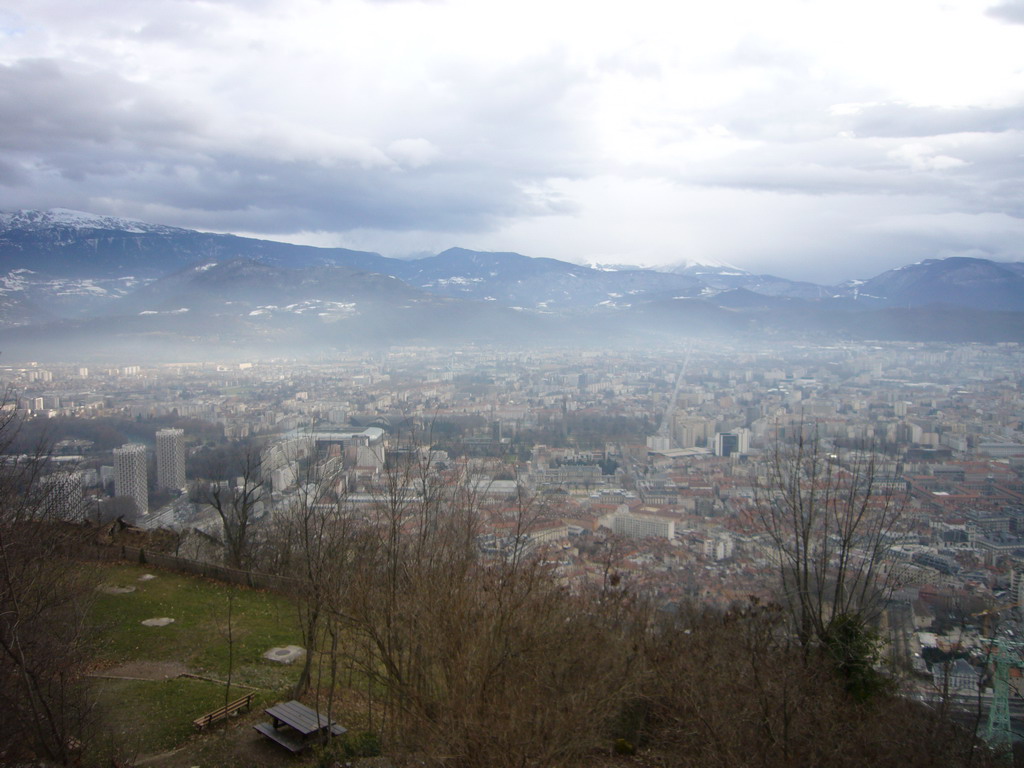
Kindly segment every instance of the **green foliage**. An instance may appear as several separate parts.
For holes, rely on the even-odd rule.
[[[632,745],[643,745],[644,728],[649,714],[649,702],[642,697],[625,704],[612,725],[610,735],[618,741],[624,741]]]
[[[636,755],[636,747],[624,738],[619,738],[614,741],[613,748],[616,754],[623,755]]]
[[[346,758],[344,751],[337,738],[325,744],[314,747],[315,765],[318,768],[333,768]]]
[[[346,757],[360,758],[380,756],[381,752],[381,747],[379,739],[376,733],[369,731],[362,731],[354,733],[348,733],[343,737],[342,741]]]
[[[892,690],[892,681],[875,668],[879,662],[881,639],[876,631],[865,624],[863,617],[857,614],[839,614],[833,618],[826,628],[821,639],[822,646],[844,684],[845,690],[859,701],[865,701]]]
[[[347,733],[317,748],[315,754],[317,768],[332,768],[341,762],[359,758],[378,757],[381,753],[381,747],[379,739],[376,733],[369,731]]]

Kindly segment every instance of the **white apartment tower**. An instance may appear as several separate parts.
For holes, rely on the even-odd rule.
[[[70,471],[62,470],[42,478],[41,486],[43,493],[43,507],[49,519],[58,519],[79,522],[84,518],[84,506],[83,475],[82,471]]]
[[[182,429],[173,429],[169,428],[156,431],[156,459],[157,481],[158,486],[162,488],[181,489],[186,486],[185,467],[185,454],[184,433]]]
[[[146,446],[139,444],[126,444],[114,450],[114,475],[115,495],[129,497],[134,500],[137,514],[143,515],[148,514],[147,457]]]
[[[615,533],[632,539],[655,538],[666,538],[670,540],[675,539],[675,523],[673,519],[656,515],[636,514],[625,511],[619,511],[614,515],[612,528]]]

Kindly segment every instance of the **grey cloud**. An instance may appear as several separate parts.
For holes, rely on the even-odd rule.
[[[491,225],[496,217],[518,215],[526,205],[517,187],[511,182],[485,178],[482,174],[455,170],[445,174],[390,174],[356,168],[333,171],[312,164],[290,163],[240,156],[220,155],[210,157],[206,164],[168,164],[152,163],[121,167],[107,162],[93,166],[77,161],[72,171],[35,179],[38,192],[67,206],[94,210],[97,200],[116,207],[118,214],[143,217],[142,211],[160,208],[172,216],[163,223],[261,232],[336,231],[366,227],[385,229],[457,229],[471,232]],[[5,184],[0,189],[1,208],[22,207],[25,191]]]
[[[28,173],[16,164],[2,159],[0,159],[0,187],[15,187],[27,185],[30,178]]]
[[[396,173],[357,167],[330,169],[314,164],[223,153],[200,158],[179,158],[162,162],[140,157],[130,160],[49,157],[48,163],[61,172],[35,182],[49,189],[55,199],[82,198],[115,202],[121,215],[134,215],[145,206],[160,206],[176,214],[173,223],[194,226],[206,224],[251,231],[343,230],[364,227],[387,229],[444,229],[477,230],[491,225],[496,217],[538,212],[526,210],[528,203],[514,182],[467,168]],[[18,207],[22,189],[0,189],[5,207]]]
[[[932,151],[925,145],[908,149],[921,151],[919,168],[913,165],[913,153],[905,154],[906,146],[897,141],[882,144],[840,139],[798,145],[766,144],[715,162],[695,165],[679,176],[681,180],[704,185],[810,195],[863,195],[941,197],[955,202],[957,209],[977,213],[991,211],[1024,218],[1024,194],[1018,182],[1024,170],[1024,133],[1013,132],[995,136],[984,142],[966,143],[954,149]],[[945,155],[946,150],[962,165],[929,166],[928,161]]]
[[[489,179],[468,169],[394,174],[359,168],[330,170],[311,164],[274,162],[263,158],[223,155],[213,158],[212,167],[202,174],[202,188],[179,184],[176,179],[147,178],[130,181],[148,191],[149,198],[161,199],[182,210],[218,211],[217,220],[232,228],[254,231],[344,230],[363,227],[386,229],[457,229],[474,230],[488,225],[494,216],[518,214],[518,190],[506,180]]]
[[[11,14],[11,25],[24,30],[45,30],[50,38],[76,48],[74,58],[115,61],[121,52],[109,42],[123,40],[129,43],[171,43],[180,51],[192,51],[201,57],[209,46],[221,46],[230,38],[228,34],[238,14],[265,16],[273,13],[280,4],[280,0],[124,0],[33,0]]]
[[[132,0],[77,0],[71,4],[63,0],[33,0],[32,4],[24,4],[16,13],[26,27],[38,26],[45,28],[52,33],[71,28],[80,34],[101,39],[129,34],[134,30],[155,20],[180,20],[188,18],[210,18],[209,10],[211,3],[181,2],[174,0],[149,0],[145,3],[139,3]]]
[[[708,120],[725,125],[739,136],[776,142],[802,142],[834,136],[843,131],[853,132],[857,137],[880,137],[887,138],[939,136],[958,133],[995,133],[1024,129],[1024,102],[1004,107],[966,107],[960,108],[920,107],[881,101],[876,93],[847,87],[829,80],[812,80],[795,70],[778,76],[771,87],[744,96],[742,105],[728,105],[709,115]],[[836,93],[843,93],[844,104],[837,104]]]
[[[144,217],[147,210],[167,211],[165,223],[279,233],[313,230],[337,231],[357,228],[482,231],[504,218],[566,212],[566,203],[536,190],[548,176],[581,173],[580,145],[570,104],[563,103],[582,81],[557,58],[529,61],[519,67],[450,78],[455,101],[444,114],[420,124],[410,115],[408,130],[422,132],[423,142],[410,141],[407,134],[387,137],[374,152],[387,159],[387,147],[437,146],[437,156],[415,167],[383,163],[361,164],[355,152],[323,162],[292,157],[273,140],[250,145],[236,136],[217,135],[202,114],[190,115],[187,106],[168,100],[155,87],[133,83],[108,72],[85,72],[51,61],[23,61],[0,69],[0,193],[1,207],[24,207],[32,199],[47,198],[46,204],[80,208],[115,207],[118,214]],[[26,193],[24,168],[32,168],[33,191]]]
[[[147,42],[171,42],[186,47],[195,47],[198,41],[211,40],[215,37],[215,29],[210,25],[197,20],[191,20],[176,18],[146,23],[133,33],[134,37]]]
[[[843,127],[830,113],[829,109],[835,102],[835,92],[845,92],[849,99],[850,89],[841,87],[833,81],[811,79],[799,70],[781,73],[770,86],[756,92],[745,94],[740,104],[728,104],[707,115],[704,122],[722,124],[739,137],[777,143],[801,143],[834,137]],[[856,90],[852,92],[858,101],[872,101],[875,94]]]
[[[701,167],[677,178],[688,182],[710,187],[719,187],[815,196],[856,195],[930,195],[938,192],[932,179],[883,168],[881,161],[874,169],[832,163],[828,164],[823,157],[817,162],[805,156],[793,158],[770,152],[756,157],[740,157],[716,164],[712,167]]]
[[[859,113],[845,117],[843,122],[859,137],[922,137],[974,132],[995,133],[1013,130],[1024,130],[1024,105],[1000,108],[967,107],[958,109],[931,107],[916,107],[894,104],[878,104],[864,107]]]
[[[1021,0],[1005,0],[1001,3],[986,10],[986,14],[999,20],[1011,23],[1024,24],[1024,2]]]
[[[438,142],[461,145],[466,157],[477,152],[493,168],[503,168],[512,173],[521,173],[528,178],[558,175],[573,176],[585,172],[590,148],[577,116],[585,110],[588,80],[585,74],[572,68],[561,51],[555,52],[527,59],[514,66],[488,71],[466,72],[461,64],[436,73],[450,88],[456,100],[443,121],[443,133]]]
[[[5,128],[0,134],[0,149],[20,151],[67,151],[73,144],[105,145],[121,140],[135,143],[183,136],[197,129],[195,122],[184,117],[184,107],[156,99],[147,89],[106,73],[68,72],[55,62],[47,60],[29,60],[6,66],[0,65],[0,122]]]
[[[809,195],[902,195],[941,198],[956,209],[976,213],[990,211],[1024,218],[1024,195],[1019,182],[1024,169],[1024,103],[1001,108],[948,109],[880,103],[870,92],[854,93],[829,81],[815,81],[783,73],[770,88],[744,97],[742,104],[729,104],[701,116],[699,124],[726,126],[735,137],[752,143],[726,157],[686,164],[675,176],[676,180],[708,186]],[[835,91],[856,104],[836,105]]]

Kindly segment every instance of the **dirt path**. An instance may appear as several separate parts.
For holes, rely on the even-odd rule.
[[[105,678],[140,680],[168,680],[189,672],[188,668],[184,663],[173,661],[158,662],[142,661],[134,661],[97,671],[91,676]]]
[[[152,768],[256,768],[308,768],[316,764],[317,760],[312,751],[296,757],[253,730],[252,725],[268,718],[261,712],[253,712],[233,718],[227,723],[222,723],[192,737],[176,748],[162,753],[143,755],[136,759],[134,765]]]

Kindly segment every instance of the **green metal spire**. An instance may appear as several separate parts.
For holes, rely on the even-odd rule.
[[[1009,753],[1012,749],[1012,735],[1009,706],[1009,671],[1012,666],[1021,666],[1020,659],[1010,652],[1006,645],[998,640],[992,640],[996,647],[994,657],[993,696],[990,708],[985,739],[994,751]]]

